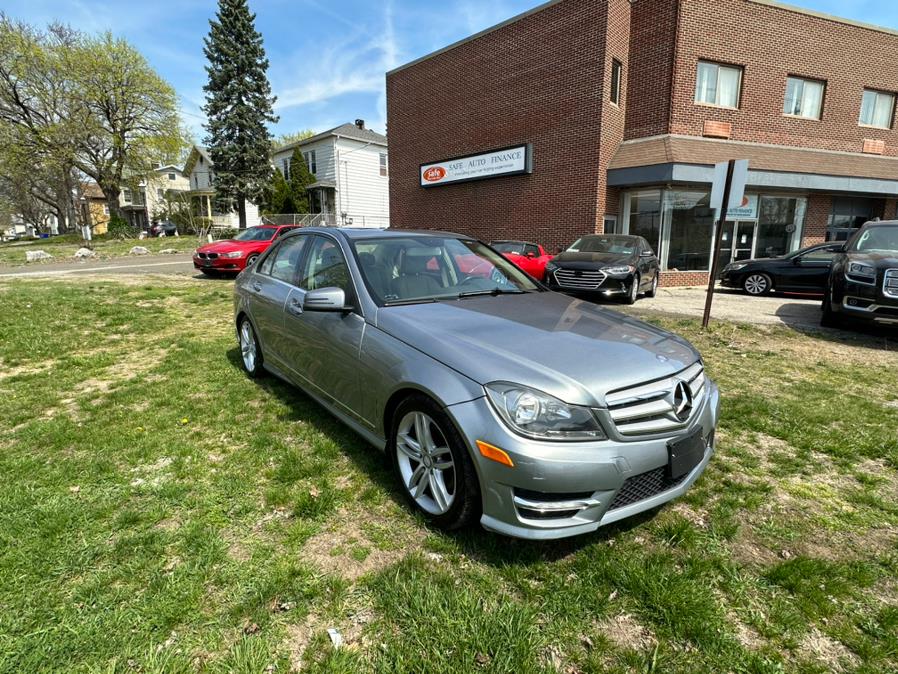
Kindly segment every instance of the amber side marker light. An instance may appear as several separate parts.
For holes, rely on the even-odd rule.
[[[510,467],[514,467],[514,463],[507,453],[501,449],[485,442],[478,440],[476,444],[482,456],[486,458],[507,466]]]

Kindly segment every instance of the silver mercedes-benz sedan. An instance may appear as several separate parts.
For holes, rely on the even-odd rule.
[[[284,236],[236,279],[235,321],[244,367],[251,378],[268,372],[298,386],[373,445],[387,452],[406,496],[434,525],[452,530],[478,519],[489,530],[521,538],[548,539],[581,534],[655,507],[683,494],[701,474],[712,456],[719,409],[718,388],[706,377],[699,352],[678,336],[591,303],[549,291],[489,247],[469,237],[448,233],[347,229],[306,229]]]

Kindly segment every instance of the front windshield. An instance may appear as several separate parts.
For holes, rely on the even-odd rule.
[[[898,225],[894,226],[883,226],[871,227],[861,234],[851,245],[850,250],[854,252],[898,252]]]
[[[407,237],[389,237],[354,241],[353,245],[364,280],[376,302],[381,306],[411,302],[443,300],[490,294],[515,294],[540,290],[539,286],[528,276],[500,255],[478,241],[411,235]]]
[[[276,231],[274,228],[262,227],[250,227],[250,228],[243,230],[233,237],[233,240],[240,241],[268,241],[272,239]]]
[[[576,241],[573,245],[568,248],[568,252],[577,252],[610,253],[624,255],[632,255],[636,249],[636,239],[632,238],[617,237],[587,236]]]
[[[526,246],[524,243],[518,242],[497,242],[492,244],[492,247],[499,252],[505,254],[511,254],[524,255]]]

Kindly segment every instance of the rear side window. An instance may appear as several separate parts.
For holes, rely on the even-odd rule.
[[[271,254],[267,257],[258,271],[263,274],[267,274],[274,278],[296,286],[303,251],[309,236],[299,236],[285,241]]]

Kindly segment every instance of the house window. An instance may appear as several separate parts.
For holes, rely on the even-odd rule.
[[[622,63],[615,59],[612,60],[611,83],[610,101],[617,106],[620,104],[621,82],[622,74]]]
[[[892,127],[895,102],[895,94],[871,90],[865,90],[863,96],[859,123],[862,125],[886,129],[890,129]]]
[[[128,188],[124,188],[122,192],[123,200],[126,203],[131,203],[132,201],[132,197],[131,190]]]
[[[110,212],[109,205],[104,203],[103,208],[104,215],[109,216],[110,214]]]
[[[379,167],[381,176],[388,176],[388,155],[385,153],[380,153],[379,158]]]
[[[175,181],[176,179],[176,174],[174,173],[168,173],[168,180],[171,181]]]
[[[199,183],[197,174],[194,177],[194,185],[195,189],[198,189],[198,183]]]
[[[853,234],[855,230],[873,218],[873,200],[864,198],[834,197],[832,211],[829,217],[826,241],[845,241]]]
[[[282,173],[285,179],[288,180],[290,179],[290,158],[286,158],[282,160]]]
[[[795,77],[788,77],[783,111],[785,115],[817,120],[821,119],[823,101],[825,89],[825,82]]]
[[[306,161],[307,165],[309,169],[312,174],[317,174],[317,170],[316,151],[312,150],[304,153],[304,157]]]
[[[711,62],[699,61],[697,71],[695,97],[695,102],[697,103],[729,108],[738,108],[741,93],[742,71],[740,67],[727,66]]]
[[[160,188],[157,188],[157,198],[161,200],[164,199],[164,190]]]

